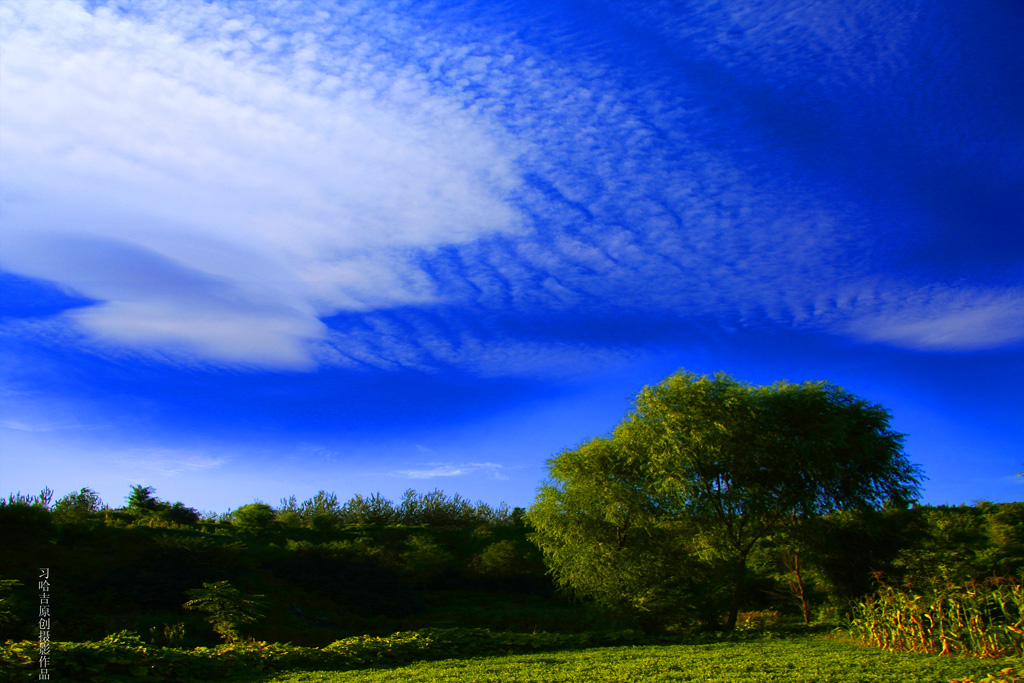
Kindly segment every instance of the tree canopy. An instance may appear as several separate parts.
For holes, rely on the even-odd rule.
[[[749,557],[769,536],[836,510],[877,509],[887,503],[904,505],[917,496],[920,474],[902,452],[903,436],[891,429],[889,411],[826,382],[753,386],[721,374],[711,377],[679,372],[653,387],[646,387],[635,397],[634,408],[611,434],[564,451],[549,462],[549,476],[528,516],[557,581],[599,601],[629,605],[642,612],[700,607],[686,589],[700,574],[731,577],[721,590],[728,595],[726,628],[734,628]]]

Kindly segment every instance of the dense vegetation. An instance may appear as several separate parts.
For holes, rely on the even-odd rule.
[[[151,487],[133,486],[120,507],[108,506],[86,487],[55,500],[52,490],[0,499],[0,641],[0,663],[28,672],[38,652],[38,568],[50,568],[52,653],[69,681],[149,676],[154,680],[207,679],[249,671],[406,665],[417,660],[575,649],[583,646],[743,637],[748,633],[844,632],[883,650],[997,657],[1024,657],[1024,502],[935,508],[912,503],[920,473],[906,461],[885,410],[826,383],[751,387],[721,375],[711,378],[681,374],[638,394],[635,409],[614,432],[556,455],[536,503],[529,511],[469,502],[456,494],[407,492],[397,504],[377,494],[343,501],[325,490],[300,503],[293,495],[274,506],[257,501],[224,514],[202,513],[181,502],[162,501]],[[645,681],[641,663],[628,677]]]
[[[571,624],[584,624],[586,610],[554,596],[536,548],[527,541],[521,511],[477,505],[436,492],[420,495],[410,491],[398,505],[375,495],[341,504],[325,491],[299,505],[287,499],[276,509],[258,503],[242,507],[230,514],[204,516],[181,504],[169,504],[155,498],[152,490],[135,487],[122,508],[107,508],[86,490],[72,493],[51,505],[52,495],[12,496],[0,506],[0,527],[7,542],[0,548],[0,576],[23,582],[8,593],[4,603],[13,615],[0,637],[33,638],[38,601],[35,585],[38,567],[50,567],[54,596],[53,628],[60,640],[96,640],[119,630],[134,630],[153,643],[196,646],[218,642],[217,630],[201,609],[187,610],[183,605],[207,584],[226,581],[243,596],[262,596],[262,617],[244,628],[246,638],[324,646],[344,634],[383,634],[430,625],[475,625],[515,630],[564,629]],[[270,510],[267,516],[252,515],[253,510]]]
[[[719,626],[731,599],[726,579],[696,565],[688,585],[699,608],[657,615],[574,600],[554,587],[520,511],[468,505],[456,496],[409,493],[399,505],[371,496],[393,523],[352,522],[349,510],[369,499],[357,497],[344,505],[325,492],[297,506],[285,501],[257,524],[239,512],[176,523],[164,516],[174,505],[107,507],[94,500],[90,510],[70,508],[66,501],[84,498],[80,490],[51,505],[46,496],[13,496],[0,503],[0,566],[2,611],[10,615],[0,627],[0,638],[34,639],[38,604],[35,582],[38,566],[51,567],[54,596],[54,629],[58,640],[93,641],[129,629],[155,645],[211,645],[222,640],[204,612],[183,607],[195,590],[225,580],[244,596],[261,596],[261,618],[241,627],[245,637],[314,646],[365,633],[377,635],[432,626],[467,626],[513,631],[585,631],[599,624],[658,632]],[[794,548],[789,536],[774,537],[753,554],[745,581],[742,614],[775,612],[802,621],[806,609],[812,621],[840,625],[866,597],[883,586],[925,596],[955,586],[999,580],[1019,587],[1024,566],[1024,503],[994,504],[953,507],[907,507],[837,513],[817,519]],[[431,522],[418,522],[416,514],[424,514]]]

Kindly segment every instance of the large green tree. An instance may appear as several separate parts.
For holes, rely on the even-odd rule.
[[[878,508],[888,502],[904,504],[918,493],[919,473],[902,452],[902,436],[891,429],[889,412],[827,382],[752,386],[722,374],[711,377],[681,372],[637,394],[634,408],[611,434],[563,452],[550,461],[549,476],[528,516],[556,581],[602,602],[627,603],[641,611],[654,601],[682,605],[694,602],[685,592],[701,567],[716,576],[727,575],[726,629],[734,629],[751,553],[772,535],[837,510]]]

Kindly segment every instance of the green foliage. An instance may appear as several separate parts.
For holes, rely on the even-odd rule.
[[[20,581],[13,579],[0,579],[0,633],[16,621],[16,616],[12,609],[13,605],[13,600],[9,593],[16,588],[22,585]]]
[[[164,503],[142,486],[142,509],[103,510],[84,525],[59,512],[75,498],[91,508],[87,488],[51,505],[52,491],[38,496],[13,495],[0,502],[0,575],[31,584],[39,566],[50,566],[61,581],[61,637],[85,642],[128,627],[142,635],[148,645],[211,645],[219,641],[200,613],[181,609],[188,589],[222,579],[268,597],[264,621],[245,625],[246,637],[320,646],[349,633],[383,634],[435,626],[475,626],[501,630],[578,632],[590,628],[637,626],[650,630],[720,622],[729,607],[735,559],[690,515],[667,516],[663,497],[649,497],[635,453],[615,436],[594,441],[558,462],[565,472],[594,485],[559,494],[561,502],[577,513],[561,517],[565,528],[549,527],[536,533],[564,534],[566,567],[598,558],[608,571],[589,574],[593,597],[622,610],[614,613],[555,591],[537,547],[527,541],[528,530],[507,507],[468,506],[459,496],[407,494],[409,520],[422,522],[425,514],[437,514],[438,525],[400,524],[399,507],[379,496],[355,497],[362,507],[322,494],[317,505],[327,524],[319,529],[302,522],[294,498],[283,501],[277,522],[255,534],[223,515],[192,524],[174,522],[168,515],[185,505]],[[785,624],[797,615],[786,557],[798,551],[811,615],[844,626],[849,607],[875,588],[872,573],[880,572],[891,585],[920,592],[944,580],[972,580],[1019,575],[1024,566],[1022,504],[981,504],[970,507],[850,510],[777,524],[750,556],[743,611],[779,610]],[[32,638],[37,608],[27,591],[16,592],[5,609],[13,618],[0,637]],[[585,535],[599,538],[601,546],[588,557]],[[300,523],[280,523],[288,512]],[[369,519],[392,519],[388,525],[369,523]]]
[[[348,525],[383,526],[392,525],[426,525],[438,529],[457,529],[483,524],[494,526],[512,526],[521,525],[525,512],[522,508],[510,509],[505,503],[493,508],[482,502],[472,504],[457,494],[450,497],[439,490],[421,494],[410,488],[404,493],[401,503],[396,504],[377,493],[365,497],[358,494],[344,504],[340,503],[336,495],[322,490],[313,497],[299,504],[295,496],[282,499],[278,512],[279,519],[292,526],[302,525],[322,532]]]
[[[336,495],[333,493],[327,493],[324,491],[319,491],[314,498],[304,501],[301,506],[297,510],[298,515],[307,523],[315,517],[318,516],[335,519],[339,516],[340,508]]]
[[[6,500],[0,498],[0,507],[34,507],[45,511],[49,511],[53,495],[53,491],[47,487],[44,487],[37,496],[31,495],[24,495],[19,492],[9,494]]]
[[[405,544],[406,548],[399,556],[400,570],[413,584],[421,586],[429,584],[446,572],[455,568],[456,559],[454,555],[428,536],[421,534],[410,535]]]
[[[474,569],[481,576],[494,579],[512,579],[531,574],[534,570],[529,552],[514,541],[508,540],[502,540],[487,546],[474,561]]]
[[[278,556],[268,566],[276,576],[316,596],[317,603],[327,600],[340,606],[340,610],[351,615],[397,617],[415,612],[418,607],[418,600],[409,582],[401,577],[397,570],[380,557],[388,552],[379,544],[368,543],[358,539],[318,544],[291,541],[287,543],[288,552]]]
[[[440,489],[419,496],[414,489],[407,489],[397,512],[399,519],[406,524],[424,524],[437,528],[449,528],[470,526],[478,521],[475,508],[466,500],[457,494],[449,499]]]
[[[590,634],[496,633],[483,629],[460,629],[456,628],[394,633],[386,637],[364,635],[339,640],[321,649],[259,642],[232,644],[189,650],[147,646],[134,632],[122,631],[94,643],[53,643],[51,657],[58,663],[63,680],[110,681],[130,680],[179,681],[212,680],[242,673],[280,671],[298,669],[359,669],[405,665],[415,661],[473,657],[522,652],[549,651],[639,642],[641,635],[630,631]],[[0,663],[23,674],[23,680],[33,680],[37,672],[38,644],[26,641],[13,643],[9,641],[0,651]]]
[[[365,498],[358,494],[345,504],[339,515],[345,523],[363,525],[376,525],[383,526],[397,523],[399,516],[398,511],[393,503],[379,494],[375,493]]]
[[[274,510],[270,505],[259,502],[255,502],[236,509],[232,514],[232,524],[249,533],[260,534],[269,529],[275,520],[276,514]]]
[[[710,596],[723,585],[694,587],[704,577],[723,577],[729,594],[726,629],[734,628],[746,585],[748,559],[770,536],[838,510],[878,508],[890,500],[902,505],[917,493],[917,471],[902,454],[902,436],[890,430],[888,412],[833,385],[817,383],[750,386],[720,373],[713,378],[681,372],[637,394],[634,409],[609,437],[596,438],[549,461],[549,476],[528,516],[555,580],[579,593],[619,607],[627,605],[637,610],[678,612],[684,607],[707,611]],[[696,595],[703,595],[704,605],[695,604]]]
[[[779,625],[782,618],[780,613],[773,609],[760,610],[740,613],[737,619],[736,630],[741,631],[770,631]]]
[[[259,599],[264,596],[245,597],[226,580],[211,583],[204,582],[202,588],[188,590],[186,593],[191,599],[182,605],[187,609],[198,610],[208,612],[207,620],[215,631],[229,644],[241,639],[241,630],[244,626],[255,623],[264,616]]]
[[[180,502],[169,504],[160,502],[157,515],[162,521],[172,524],[183,526],[192,526],[197,524],[200,520],[200,514],[194,509],[186,506]]]
[[[893,562],[892,573],[904,583],[922,587],[934,582],[981,580],[993,576],[1016,576],[1024,569],[1024,503],[993,504],[983,503],[975,506],[941,507],[918,508],[908,524],[907,540]]]
[[[92,517],[103,509],[103,503],[98,494],[87,487],[83,487],[80,491],[70,493],[56,502],[53,512],[55,519],[62,522],[75,523],[84,521]]]
[[[184,622],[177,622],[172,624],[164,624],[159,629],[155,626],[149,628],[149,642],[154,644],[159,643],[172,647],[178,647],[185,643],[186,628]]]
[[[127,505],[126,509],[111,511],[107,517],[120,522],[144,524],[151,527],[158,526],[173,528],[180,526],[193,526],[199,523],[201,516],[197,510],[186,506],[180,502],[171,503],[157,499],[154,495],[155,491],[152,487],[144,487],[140,485],[133,485],[130,494],[126,499]]]
[[[915,544],[921,530],[914,521],[923,508],[909,510],[890,507],[879,511],[867,510],[841,511],[817,520],[806,528],[808,532],[805,536],[808,557],[832,602],[838,606],[857,600],[874,590],[878,576],[890,576],[894,570],[894,563],[901,550]]]
[[[617,610],[657,619],[673,615],[677,618],[695,618],[702,609],[693,600],[704,573],[689,542],[695,531],[684,521],[661,515],[658,497],[651,495],[643,462],[614,439],[599,438],[562,453],[550,462],[551,481],[543,487],[527,518],[536,531],[529,537],[542,549],[546,562],[558,584]]]
[[[45,507],[30,501],[15,499],[13,503],[0,504],[0,529],[3,533],[4,543],[0,545],[0,551],[29,547],[32,540],[46,539],[52,536],[54,531],[51,512]]]
[[[138,485],[132,485],[130,494],[126,499],[127,507],[133,511],[144,512],[152,512],[156,510],[158,505],[158,501],[154,496],[155,490],[153,487]]]
[[[283,525],[287,527],[299,527],[302,523],[302,518],[298,513],[292,510],[277,511],[277,513],[277,520]]]

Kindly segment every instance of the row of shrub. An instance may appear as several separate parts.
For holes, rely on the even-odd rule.
[[[293,670],[344,670],[400,666],[417,661],[490,656],[640,643],[644,637],[638,631],[574,634],[492,632],[486,629],[436,628],[396,633],[386,637],[360,636],[343,639],[322,648],[253,642],[189,650],[147,646],[136,634],[121,631],[98,642],[52,644],[49,671],[54,680],[105,683],[179,681],[206,681],[245,673]],[[8,641],[0,649],[0,664],[14,673],[11,680],[38,680],[38,643]]]

